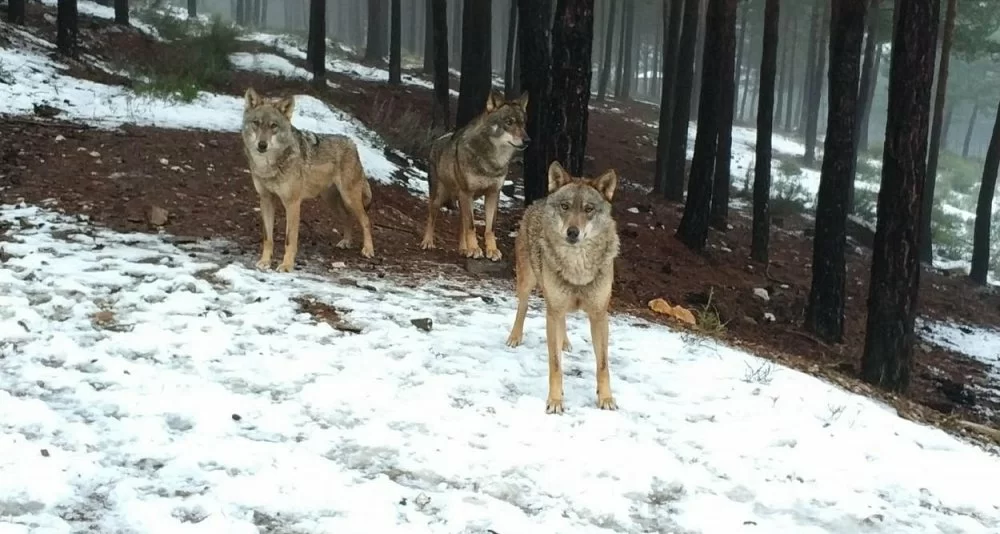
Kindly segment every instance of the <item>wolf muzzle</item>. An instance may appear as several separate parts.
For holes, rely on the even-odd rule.
[[[576,244],[579,240],[580,231],[578,227],[574,226],[570,226],[566,231],[566,239],[568,243],[572,244]]]
[[[268,147],[268,143],[265,141],[261,141],[257,143],[257,147],[258,151],[262,153],[266,151]]]

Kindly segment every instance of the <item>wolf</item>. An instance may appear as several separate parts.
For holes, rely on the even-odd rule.
[[[546,307],[546,334],[549,370],[549,389],[546,407],[546,413],[563,413],[563,379],[561,367],[561,352],[570,349],[565,320],[567,313],[582,309],[589,317],[593,348],[596,359],[597,403],[599,409],[616,410],[617,404],[611,393],[608,354],[609,332],[609,309],[614,273],[614,262],[619,253],[620,243],[611,203],[618,181],[616,172],[611,168],[596,178],[573,177],[556,160],[548,168],[548,195],[529,206],[523,213],[515,243],[516,292],[518,303],[515,320],[507,341],[509,347],[521,345],[529,295],[536,286],[540,288]]]
[[[259,199],[263,228],[262,254],[256,266],[261,269],[270,269],[273,247],[273,230],[276,198],[283,204],[286,217],[286,234],[284,255],[277,271],[292,272],[297,252],[301,201],[321,196],[343,223],[343,239],[335,245],[339,248],[350,248],[353,241],[352,221],[346,220],[349,212],[361,226],[363,237],[361,256],[371,258],[374,254],[371,225],[368,212],[372,199],[371,187],[362,166],[356,144],[348,137],[341,135],[319,135],[296,128],[291,122],[294,110],[294,97],[275,99],[264,98],[251,87],[245,92],[245,106],[241,132],[244,150]]]
[[[526,92],[514,100],[506,100],[502,94],[491,90],[482,113],[461,129],[441,136],[432,143],[429,160],[429,177],[430,187],[427,219],[420,248],[425,250],[435,248],[434,229],[437,215],[444,204],[458,200],[461,222],[458,245],[459,253],[467,257],[482,259],[484,252],[479,243],[474,224],[472,204],[474,199],[484,196],[485,212],[485,227],[484,236],[485,256],[495,262],[503,257],[497,247],[494,229],[500,191],[508,172],[509,165],[516,152],[524,149],[530,141],[525,127],[528,96]]]

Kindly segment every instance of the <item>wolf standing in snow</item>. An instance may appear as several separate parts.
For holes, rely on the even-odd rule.
[[[273,247],[273,231],[276,199],[283,203],[286,219],[286,234],[284,256],[277,270],[284,272],[292,272],[297,251],[301,201],[320,196],[326,201],[343,224],[343,239],[335,245],[340,248],[351,248],[353,239],[352,221],[346,218],[350,213],[361,226],[363,237],[361,256],[368,258],[373,256],[372,231],[367,211],[372,199],[371,187],[365,175],[355,143],[348,137],[341,135],[318,135],[298,129],[291,124],[294,107],[293,97],[266,100],[252,88],[246,90],[242,130],[243,144],[255,188],[259,196],[263,230],[262,252],[257,268],[270,269]]]
[[[616,223],[611,212],[611,202],[617,183],[617,175],[613,169],[596,178],[580,178],[571,176],[557,161],[552,161],[548,171],[548,196],[535,202],[524,211],[515,243],[517,309],[515,321],[507,342],[507,346],[516,347],[521,343],[529,295],[536,286],[540,287],[546,306],[546,334],[549,368],[549,388],[546,413],[563,413],[563,379],[561,365],[561,352],[570,349],[565,320],[567,313],[582,309],[589,317],[593,347],[596,359],[597,403],[600,409],[616,410],[617,406],[611,392],[608,356],[609,332],[609,308],[614,272],[614,262],[620,247]]]
[[[484,112],[458,131],[446,134],[435,140],[430,150],[429,197],[428,215],[421,244],[422,249],[434,249],[434,228],[437,214],[445,203],[457,199],[461,218],[458,249],[465,257],[482,258],[484,253],[479,244],[474,224],[472,203],[475,198],[484,197],[485,211],[485,228],[484,232],[485,256],[494,261],[500,260],[502,255],[497,247],[494,229],[500,191],[508,173],[509,165],[516,151],[524,149],[530,140],[525,129],[528,94],[524,93],[519,99],[506,101],[502,95],[491,89]]]

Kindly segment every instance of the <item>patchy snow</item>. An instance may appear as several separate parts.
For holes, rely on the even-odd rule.
[[[957,352],[983,363],[987,366],[987,373],[990,383],[978,389],[994,399],[1000,400],[1000,330],[989,328],[944,322],[926,319],[922,319],[918,322],[917,329],[922,339],[943,348]]]
[[[113,5],[105,6],[89,0],[77,0],[77,6],[78,14],[112,21],[115,17]],[[139,20],[134,15],[134,9],[130,18],[130,25],[142,32],[155,37],[160,36],[155,28]],[[55,9],[58,5],[58,0],[40,0],[41,4]],[[183,11],[178,8],[174,13],[177,17]],[[183,10],[184,19],[187,15],[186,10]]]
[[[626,316],[614,316],[611,325],[612,386],[621,407],[617,413],[596,410],[588,323],[580,314],[567,320],[572,349],[565,355],[567,414],[545,415],[546,374],[543,312],[533,298],[524,346],[512,350],[504,344],[516,306],[507,284],[412,283],[345,270],[330,278],[302,273],[287,275],[251,271],[252,258],[221,254],[222,240],[179,248],[157,236],[107,232],[33,207],[0,207],[0,219],[10,226],[2,238],[8,260],[0,265],[0,503],[6,533],[141,532],[154,534],[280,531],[307,533],[482,533],[741,532],[852,533],[998,532],[1000,504],[986,488],[1000,478],[1000,460],[939,430],[903,420],[885,406],[762,359]],[[299,310],[293,299],[302,295],[330,305],[361,334],[345,333]],[[435,322],[430,333],[414,328],[410,320],[427,317]]]
[[[229,55],[230,62],[238,69],[259,72],[276,76],[304,80],[311,80],[312,75],[308,70],[294,65],[287,59],[278,55],[263,53],[255,54],[240,52]]]

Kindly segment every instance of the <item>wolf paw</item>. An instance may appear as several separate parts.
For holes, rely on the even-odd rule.
[[[597,402],[598,406],[601,410],[611,410],[613,411],[618,409],[616,402],[612,396],[610,396],[603,398],[599,397]]]
[[[424,238],[420,245],[421,249],[426,250],[432,250],[436,248],[433,238]]]
[[[485,253],[486,257],[493,261],[499,261],[502,257],[502,253],[498,249],[494,248],[487,248]]]
[[[506,344],[509,347],[515,347],[519,346],[522,342],[523,338],[523,334],[519,333],[515,334],[516,333],[512,332],[507,339]]]
[[[361,256],[365,258],[372,258],[374,254],[373,247],[372,245],[366,245],[362,247],[361,252]]]
[[[563,402],[562,398],[551,398],[551,397],[547,400],[546,409],[546,414],[564,414]]]
[[[569,352],[572,350],[572,346],[568,338],[569,337],[562,339],[562,351],[565,352]]]
[[[284,273],[292,272],[294,268],[293,262],[283,262],[275,269],[279,272],[286,272]]]
[[[255,267],[260,270],[269,270],[270,268],[270,259],[260,259],[257,263],[256,261]]]
[[[341,249],[348,249],[352,247],[352,240],[345,238],[336,243],[335,246],[336,248]]]
[[[470,258],[478,259],[483,258],[484,255],[481,247],[477,246],[473,248],[468,248],[460,251],[465,257]]]

